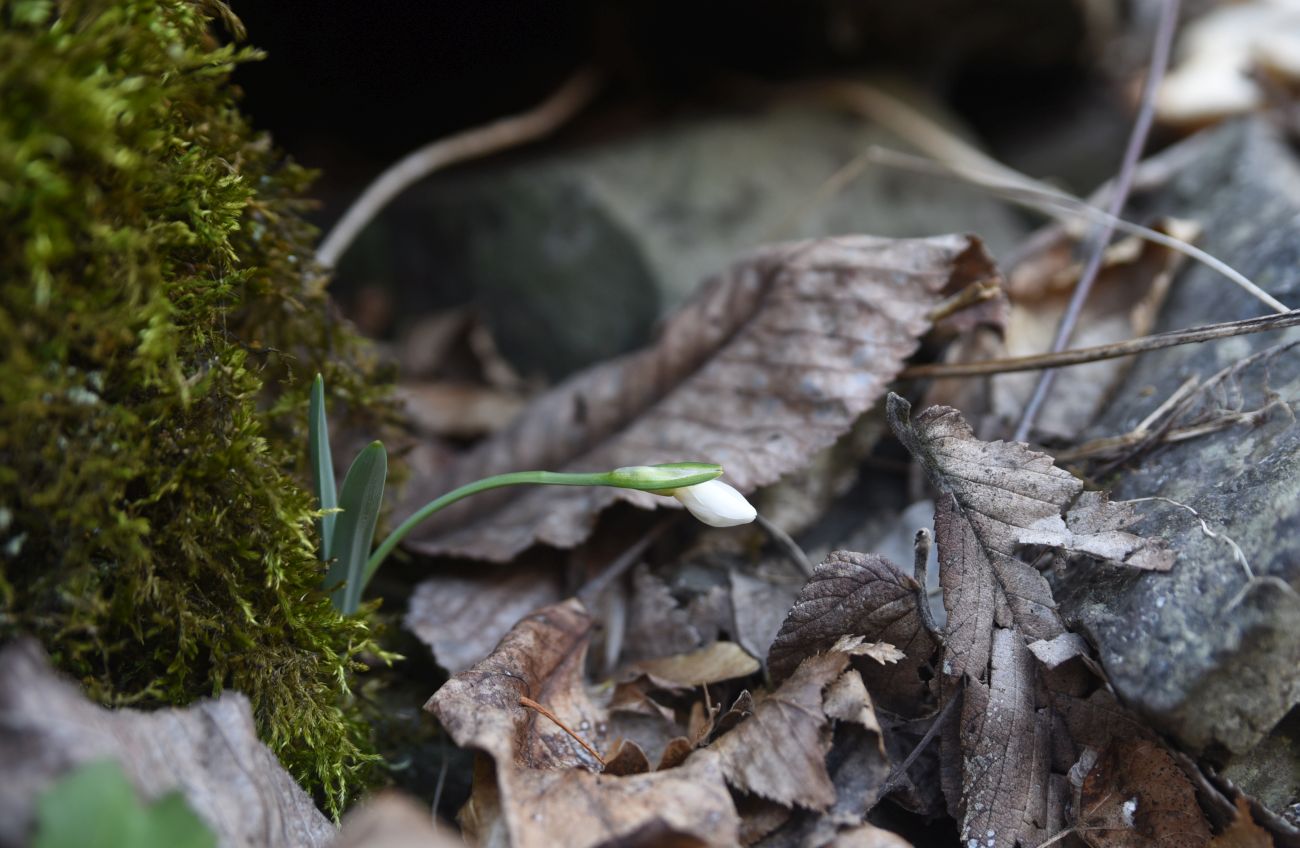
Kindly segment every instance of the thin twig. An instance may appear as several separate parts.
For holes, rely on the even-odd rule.
[[[1118,230],[1183,254],[1217,272],[1278,313],[1289,311],[1289,307],[1265,291],[1247,277],[1218,258],[1195,246],[1169,235],[1110,214],[1086,201],[1049,186],[1023,186],[1018,183],[1009,183],[981,171],[958,165],[940,162],[878,146],[871,146],[860,155],[871,162],[898,169],[938,176],[958,178],[978,187],[984,188],[1009,201],[1065,222],[1081,216],[1095,224],[1107,224]],[[1018,265],[1018,261],[1007,262],[1008,266]]]
[[[529,111],[461,132],[419,148],[389,167],[370,184],[323,240],[317,251],[317,262],[324,267],[331,269],[368,223],[402,191],[432,173],[447,166],[479,158],[543,138],[569,121],[593,98],[599,87],[598,76],[592,70],[583,70],[575,75],[543,102]]]
[[[952,315],[999,296],[1002,291],[1001,279],[996,278],[986,279],[968,285],[955,294],[942,301],[929,311],[926,317],[930,323],[934,324]]]
[[[950,697],[934,719],[921,739],[901,764],[894,769],[887,777],[877,797],[883,798],[896,789],[907,777],[907,771],[932,741],[953,713],[954,707],[964,699],[964,691],[956,697]]]
[[[1194,328],[1171,331],[1109,344],[1044,354],[1003,358],[967,363],[937,363],[913,366],[903,370],[899,376],[904,379],[952,377],[966,377],[1063,367],[1122,357],[1185,344],[1196,343],[1240,335],[1277,330],[1300,325],[1300,309],[1281,313]]]
[[[1132,129],[1118,175],[1113,186],[1107,212],[1117,217],[1125,206],[1138,162],[1145,145],[1154,116],[1156,93],[1168,63],[1178,17],[1179,0],[1162,0],[1160,16],[1156,30],[1150,64],[1143,90],[1139,110]],[[1090,255],[1059,324],[1051,348],[1052,353],[1062,351],[1068,346],[1085,303],[1100,269],[1107,245],[1114,231],[1112,225],[1104,225],[1092,242]],[[1041,374],[1017,426],[1013,438],[1018,441],[1026,440],[1054,382],[1056,371],[1048,370]]]
[[[521,706],[534,710],[546,717],[572,738],[604,767],[607,761],[590,745],[571,729],[550,710],[541,704],[525,696],[520,696],[519,702]]]
[[[917,584],[916,590],[918,609],[924,626],[934,637],[942,642],[942,635],[936,623],[929,603],[928,582],[928,563],[934,536],[928,528],[917,529],[914,539],[914,579]]]

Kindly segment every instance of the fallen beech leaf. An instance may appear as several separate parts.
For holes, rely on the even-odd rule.
[[[1142,740],[1113,742],[1103,753],[1083,780],[1078,799],[1078,832],[1087,843],[1098,848],[1196,848],[1210,844],[1210,828],[1196,800],[1194,788],[1167,752],[1158,744]]]
[[[878,398],[917,346],[941,291],[993,275],[992,265],[978,240],[965,235],[903,240],[854,236],[774,246],[758,250],[713,281],[666,322],[655,345],[581,373],[530,403],[510,428],[466,454],[444,474],[412,484],[398,511],[404,514],[454,487],[492,474],[523,469],[586,470],[692,459],[723,464],[731,483],[743,492],[772,483],[839,438]],[[645,492],[605,488],[539,489],[485,494],[446,509],[409,541],[420,552],[505,561],[537,542],[567,549],[586,539],[600,510],[621,499],[647,509],[675,505]]]
[[[910,404],[891,393],[886,413],[897,436],[917,459],[941,494],[937,499],[935,523],[947,620],[943,671],[950,679],[968,673],[981,678],[988,663],[995,628],[1015,628],[1030,641],[1054,639],[1065,631],[1044,577],[1016,556],[1019,545],[1034,544],[1093,554],[1103,551],[1124,553],[1123,563],[1136,562],[1147,568],[1170,557],[1163,541],[1141,539],[1118,529],[1133,519],[1130,504],[1094,497],[1083,500],[1071,520],[1081,532],[1073,533],[1063,514],[1082,492],[1082,483],[1053,464],[1053,459],[1020,443],[978,441],[956,409],[932,406],[910,422]]]
[[[561,600],[563,596],[562,574],[554,568],[496,567],[485,569],[479,566],[473,573],[449,570],[422,581],[411,595],[404,625],[432,650],[437,662],[450,673],[456,674],[487,656],[502,638],[516,623],[535,610]]]
[[[866,642],[865,637],[844,635],[836,642],[831,650],[842,652],[850,656],[862,656],[871,658],[881,665],[897,664],[906,655],[887,642]]]
[[[710,751],[698,751],[683,766],[665,771],[624,776],[594,774],[580,769],[558,770],[521,769],[502,779],[518,809],[517,816],[506,815],[514,848],[584,848],[609,845],[652,846],[683,844],[731,848],[736,844],[739,821],[716,758]]]
[[[146,801],[177,790],[223,845],[296,848],[327,845],[335,830],[257,737],[248,700],[234,691],[190,706],[146,712],[129,709],[107,710],[88,701],[75,686],[52,669],[35,641],[18,640],[0,650],[0,808],[0,845],[27,845],[36,796],[61,775],[82,763],[113,759]]]
[[[427,436],[466,439],[478,438],[499,431],[513,419],[526,404],[519,394],[476,384],[452,382],[405,383],[394,387],[394,396],[407,421],[411,422],[421,435]]]
[[[827,716],[836,720],[853,722],[879,734],[881,730],[869,693],[859,672],[854,669],[849,669],[832,683],[825,693],[824,710]]]
[[[1227,828],[1210,841],[1211,848],[1272,848],[1274,841],[1268,831],[1255,822],[1252,816],[1249,802],[1243,797],[1238,797],[1235,804],[1235,816]]]
[[[835,550],[813,572],[782,625],[768,653],[768,667],[774,683],[788,677],[803,659],[832,647],[843,635],[858,635],[897,646],[906,657],[896,665],[862,669],[869,688],[884,705],[901,712],[915,710],[926,688],[919,671],[928,664],[936,648],[936,641],[923,624],[918,609],[918,588],[915,580],[881,556]]]
[[[998,628],[993,635],[990,682],[986,685],[969,677],[962,707],[961,744],[964,755],[962,771],[962,790],[959,808],[962,843],[987,848],[1034,846],[1047,839],[1049,826],[1060,817],[1059,811],[1052,811],[1049,794],[1051,714],[1046,710],[1036,710],[1033,658],[1016,632]]]
[[[488,752],[499,768],[508,763],[535,768],[600,767],[597,763],[570,735],[543,716],[522,706],[519,699],[526,697],[545,706],[571,729],[583,733],[586,742],[599,751],[604,745],[604,715],[591,703],[582,686],[582,666],[593,623],[579,602],[572,599],[541,609],[521,621],[503,638],[491,655],[448,681],[430,699],[425,708],[433,712],[458,745]]]
[[[393,791],[385,791],[350,811],[343,819],[341,831],[336,839],[330,843],[330,848],[460,848],[464,844],[451,830],[435,825],[427,808],[409,797]]]
[[[825,848],[912,848],[912,844],[900,836],[896,834],[869,824],[862,824],[855,827],[842,831],[830,842],[826,844]]]
[[[630,672],[647,674],[656,682],[684,688],[688,688],[748,676],[758,671],[761,665],[738,645],[730,642],[716,642],[690,653],[642,661],[629,667]]]
[[[573,599],[538,610],[514,626],[488,658],[450,679],[427,703],[457,744],[484,752],[492,763],[476,768],[473,791],[462,817],[467,832],[481,844],[508,844],[521,848],[558,845],[653,844],[642,839],[690,838],[703,845],[734,845],[738,821],[717,757],[704,750],[679,769],[623,776],[597,773],[601,765],[551,718],[520,706],[522,697],[539,703],[593,748],[608,750],[608,718],[588,698],[581,676],[593,624],[580,603]]]
[[[807,658],[775,692],[755,698],[753,715],[707,749],[720,755],[727,782],[735,788],[788,806],[795,804],[812,809],[825,809],[836,801],[836,793],[824,762],[832,740],[829,722],[824,712],[822,691],[844,672],[849,662],[847,655],[836,651]]]

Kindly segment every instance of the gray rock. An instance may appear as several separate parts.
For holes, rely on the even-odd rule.
[[[953,182],[870,168],[831,200],[814,202],[823,182],[872,143],[903,147],[897,138],[834,112],[791,107],[683,121],[623,140],[514,164],[444,175],[408,193],[381,219],[382,227],[366,235],[340,270],[349,278],[396,280],[399,315],[472,300],[492,329],[503,353],[522,373],[555,377],[645,344],[655,322],[689,295],[700,281],[726,267],[739,254],[765,242],[799,237],[864,233],[901,237],[977,230],[994,252],[1018,242],[1024,227],[1002,204]]]
[[[1289,405],[1300,399],[1300,346],[1245,368],[1208,401],[1249,411],[1280,400],[1260,421],[1145,452],[1122,467],[1113,491],[1116,498],[1167,497],[1196,509],[1212,529],[1236,541],[1260,580],[1248,587],[1243,568],[1224,539],[1210,538],[1187,510],[1159,502],[1147,504],[1138,532],[1165,535],[1179,553],[1169,574],[1120,572],[1100,566],[1070,567],[1056,593],[1065,614],[1091,636],[1120,698],[1189,749],[1223,759],[1255,747],[1300,699],[1300,603],[1294,590],[1300,583],[1300,433]],[[1285,303],[1300,303],[1300,168],[1288,147],[1267,123],[1258,120],[1219,127],[1200,156],[1144,201],[1146,206],[1130,218],[1159,212],[1197,219],[1204,227],[1203,247],[1252,278]],[[1247,356],[1300,334],[1291,330],[1164,350],[1142,356],[1091,435],[1126,434],[1192,374],[1207,378]],[[1160,322],[1162,330],[1237,319],[1264,313],[1267,308],[1217,274],[1201,266],[1189,266],[1178,280]]]

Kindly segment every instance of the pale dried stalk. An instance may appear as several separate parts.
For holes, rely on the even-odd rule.
[[[1282,329],[1300,325],[1300,309],[1284,313],[1161,333],[1115,343],[1045,354],[1003,358],[967,363],[938,363],[915,366],[904,369],[899,376],[905,379],[976,376],[1070,366],[1133,355],[1149,351],[1241,335]]]
[[[599,88],[598,76],[588,69],[576,74],[542,103],[530,110],[435,141],[412,152],[382,172],[363,192],[323,240],[317,251],[317,262],[325,268],[332,268],[368,223],[399,194],[414,183],[447,166],[479,158],[543,138],[565,124],[589,103]]]

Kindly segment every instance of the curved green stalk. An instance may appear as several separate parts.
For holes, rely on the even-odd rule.
[[[596,473],[573,473],[538,471],[513,472],[492,476],[466,484],[435,499],[410,516],[384,540],[367,561],[361,586],[365,587],[384,560],[415,527],[443,508],[473,494],[500,487],[520,485],[607,486],[669,493],[673,489],[696,485],[719,477],[723,473],[720,466],[702,463],[678,463],[664,466],[637,466]]]

